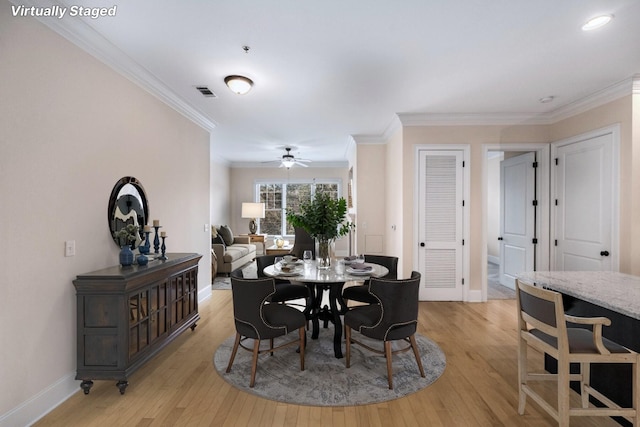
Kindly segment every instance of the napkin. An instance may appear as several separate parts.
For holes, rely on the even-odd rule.
[[[352,270],[359,271],[370,271],[373,269],[372,266],[364,264],[365,263],[359,263],[355,264],[351,264],[350,267]]]

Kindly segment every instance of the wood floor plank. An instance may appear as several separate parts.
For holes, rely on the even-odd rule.
[[[89,395],[78,392],[35,424],[39,427],[50,427],[122,425],[146,427],[161,426],[313,426],[430,426],[468,426],[479,427],[512,426],[533,427],[555,425],[553,419],[528,400],[524,417],[517,414],[517,328],[515,300],[493,300],[486,303],[420,302],[418,332],[432,338],[443,350],[447,359],[446,371],[435,383],[425,389],[398,400],[378,404],[347,407],[298,406],[268,400],[239,390],[229,385],[213,366],[213,355],[219,344],[234,333],[231,291],[215,290],[210,299],[199,304],[201,318],[195,331],[188,330],[133,375],[125,395],[120,395],[114,381],[96,381]],[[611,420],[599,418],[573,418],[571,427],[589,427],[616,426]],[[533,366],[542,368],[542,357],[533,353],[530,359]],[[555,396],[555,390],[550,384],[541,387],[546,395]]]

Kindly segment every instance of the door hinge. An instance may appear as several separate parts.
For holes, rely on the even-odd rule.
[[[465,166],[465,162],[463,159],[462,164],[463,169]]]
[[[558,206],[558,199],[555,199],[555,206]]]
[[[462,240],[462,244],[464,247],[465,243],[465,241],[463,238]]]
[[[537,200],[533,200],[532,203],[533,206],[538,206],[538,202]]]
[[[555,158],[555,165],[557,166],[559,163],[559,158]]]
[[[534,162],[533,162],[532,166],[533,168],[537,168],[538,166],[538,162],[536,161]]]
[[[538,243],[538,239],[537,238],[533,238],[532,241],[533,244],[537,244]]]
[[[557,246],[558,246],[558,242],[557,238],[554,242],[554,245]]]
[[[465,200],[462,200],[462,205],[464,208],[465,204]]]
[[[466,279],[462,278],[461,283],[463,286],[465,284],[465,280]]]

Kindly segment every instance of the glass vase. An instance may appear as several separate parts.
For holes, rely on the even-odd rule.
[[[315,246],[316,244],[316,265],[317,269],[322,270],[327,270],[331,268],[331,262],[333,255],[333,246],[334,240],[325,236],[321,235],[316,238]]]

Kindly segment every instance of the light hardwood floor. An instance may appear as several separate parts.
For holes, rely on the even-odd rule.
[[[447,357],[447,365],[444,373],[435,383],[423,390],[404,398],[379,404],[350,407],[317,407],[290,405],[263,399],[237,390],[226,383],[215,370],[212,359],[215,350],[222,341],[234,333],[230,290],[216,290],[210,299],[200,305],[201,320],[195,330],[186,332],[130,378],[126,394],[121,396],[113,381],[96,381],[89,395],[77,393],[38,422],[36,426],[336,426],[510,426],[545,426],[556,425],[554,421],[529,400],[524,417],[517,414],[517,353],[515,300],[497,300],[481,303],[420,302],[419,333],[428,336],[440,345]],[[574,418],[571,426],[612,426],[617,424],[606,418]],[[532,357],[532,361],[541,361],[541,357]],[[259,366],[256,380],[260,380]],[[548,394],[554,390],[548,386]]]

